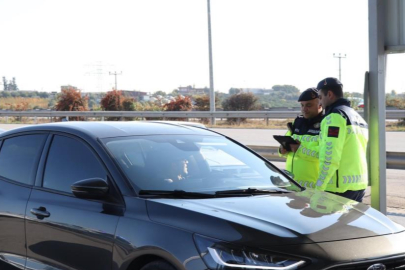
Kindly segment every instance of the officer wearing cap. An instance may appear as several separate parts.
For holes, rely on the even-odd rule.
[[[290,145],[291,151],[288,151],[280,145],[279,151],[280,155],[286,157],[286,170],[292,173],[295,180],[304,186],[314,188],[315,186],[319,171],[318,148],[318,138],[320,130],[320,125],[323,115],[323,111],[319,101],[318,89],[314,88],[309,88],[300,95],[298,102],[300,102],[302,115],[298,116],[293,123],[288,123],[288,130],[285,136],[292,136],[298,143]]]
[[[321,128],[319,146],[319,174],[315,189],[327,191],[360,202],[362,202],[368,182],[368,174],[366,156],[366,151],[368,139],[368,128],[367,124],[361,116],[354,110],[350,107],[350,103],[347,99],[343,98],[343,85],[337,78],[328,77],[319,82],[317,87],[322,106],[325,108],[325,115],[321,123]]]

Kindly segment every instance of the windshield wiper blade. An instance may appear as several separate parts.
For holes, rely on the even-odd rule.
[[[213,194],[203,193],[193,192],[189,192],[182,190],[139,190],[139,195],[143,197],[160,197],[181,198],[214,198],[217,197]]]
[[[288,193],[292,192],[287,190],[278,188],[276,189],[265,189],[265,190],[254,188],[247,188],[249,189],[244,189],[230,190],[218,191],[214,193],[217,195],[240,195],[244,196],[249,195],[256,195],[282,193]]]

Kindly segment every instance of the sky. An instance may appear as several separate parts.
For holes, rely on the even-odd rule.
[[[59,91],[61,85],[73,85],[85,92],[109,91],[115,86],[115,76],[109,74],[117,71],[117,89],[122,90],[135,90],[153,92],[160,90],[169,92],[181,86],[209,87],[207,0],[202,0],[0,0],[0,30],[0,76],[11,80],[14,76],[20,90]],[[339,77],[339,61],[333,54],[347,55],[341,61],[341,80],[347,92],[363,92],[364,75],[368,68],[368,0],[211,0],[211,11],[214,87],[215,91],[226,92],[231,88],[270,88],[274,85],[294,85],[302,91],[315,85],[325,77]],[[405,78],[402,74],[405,62],[404,54],[388,55],[386,91],[405,92]]]

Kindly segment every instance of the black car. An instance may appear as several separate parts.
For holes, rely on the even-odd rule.
[[[12,269],[149,270],[260,269],[362,269],[366,270],[405,269],[405,229],[369,206],[326,193],[303,188],[266,160],[242,145],[224,136],[204,128],[164,123],[130,122],[65,122],[55,124],[37,125],[4,132],[0,136],[0,269]]]

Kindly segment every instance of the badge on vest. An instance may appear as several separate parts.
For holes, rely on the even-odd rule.
[[[320,128],[320,123],[316,123],[312,126],[315,128]]]
[[[328,137],[333,137],[338,138],[339,134],[339,127],[330,126],[328,130]]]

